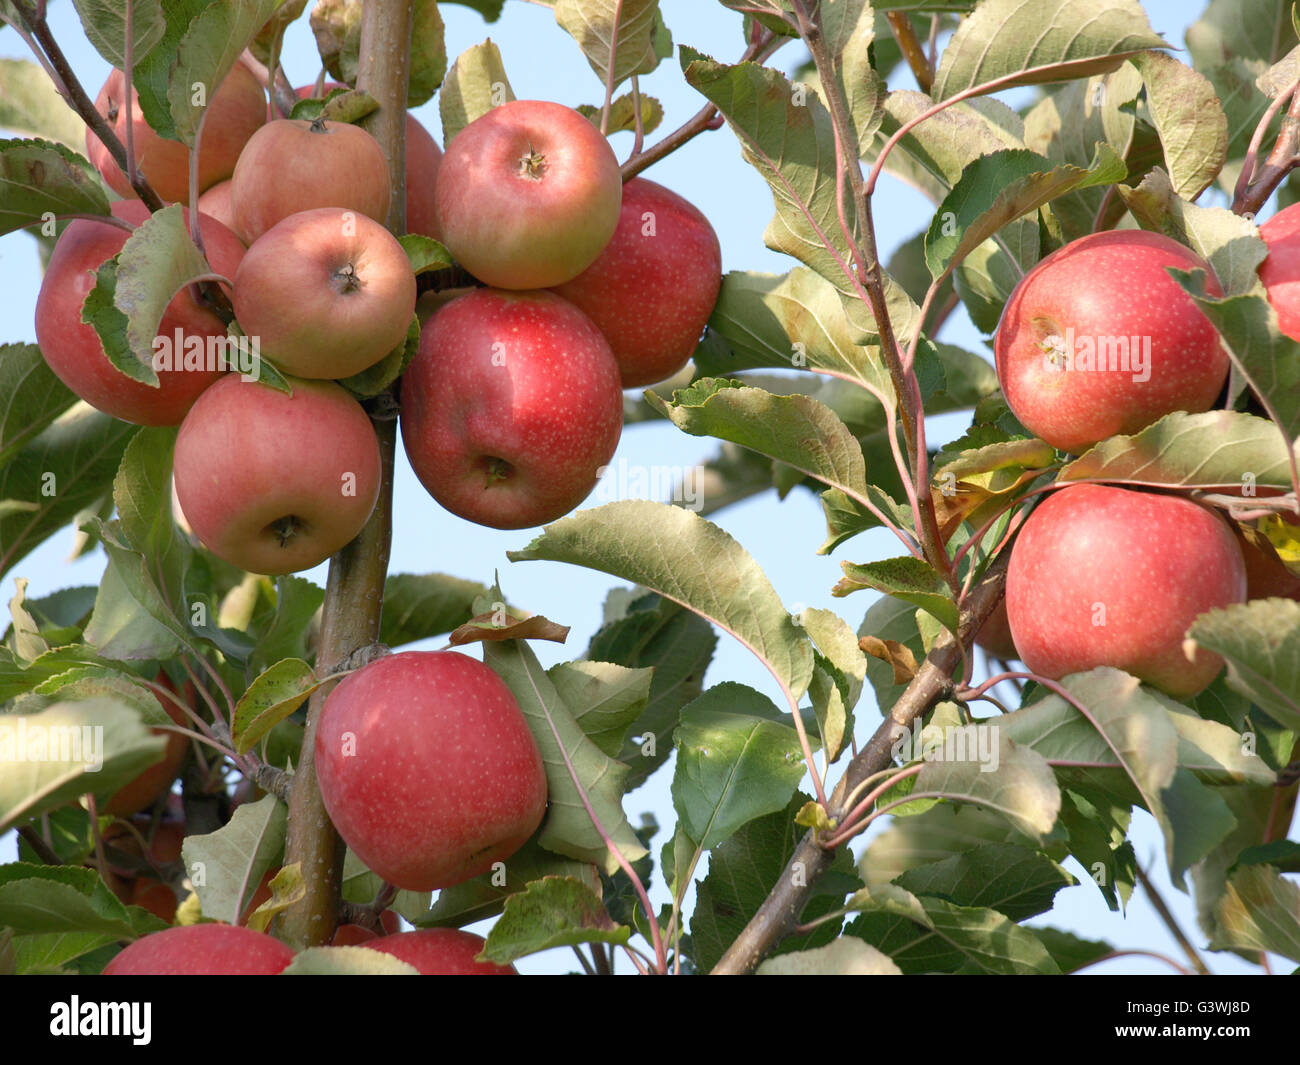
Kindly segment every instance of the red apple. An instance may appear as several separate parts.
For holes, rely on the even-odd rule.
[[[170,923],[174,920],[179,901],[171,887],[161,881],[150,878],[141,878],[136,880],[129,900],[130,904],[142,907],[165,922]]]
[[[618,162],[608,143],[592,123],[571,108],[548,101],[518,101],[501,104],[463,128],[447,146],[436,191],[437,219],[445,244],[459,263],[487,285],[512,289],[544,288],[571,280],[593,263],[613,235],[618,224],[622,189]]]
[[[1290,571],[1267,538],[1253,529],[1245,530],[1234,527],[1245,565],[1248,600],[1276,597],[1300,600],[1300,577]]]
[[[266,124],[254,134],[240,156],[232,178],[231,194],[237,233],[250,245],[279,221],[297,212],[322,207],[337,207],[357,212],[382,223],[386,220],[391,194],[387,162],[377,141],[359,126],[338,122],[279,119]]]
[[[196,537],[219,557],[250,572],[277,575],[317,566],[354,538],[366,522],[378,496],[381,476],[380,450],[371,422],[358,402],[341,387],[329,382],[292,379],[293,396],[230,374],[203,395],[182,424],[175,447],[174,474],[177,497]]]
[[[120,252],[129,235],[115,225],[79,218],[69,224],[57,242],[44,275],[35,311],[36,336],[46,363],[67,386],[94,407],[122,420],[145,425],[178,425],[199,395],[224,374],[216,367],[159,369],[160,386],[156,389],[126,376],[113,366],[92,326],[81,321],[82,307],[95,282],[95,272],[101,264]],[[197,304],[189,288],[173,297],[159,326],[158,336],[172,346],[178,328],[186,337],[226,337],[226,326],[212,310]],[[200,224],[209,263],[216,273],[233,279],[245,250],[238,237],[219,222],[200,213]],[[142,224],[151,214],[139,200],[112,203],[112,214],[134,225]]]
[[[319,208],[292,214],[266,231],[248,250],[235,277],[233,304],[237,319],[247,336],[258,338],[260,353],[287,373],[306,378],[346,378],[372,366],[405,340],[416,303],[416,280],[410,261],[400,243],[378,222],[350,209]]]
[[[400,932],[400,919],[393,910],[384,910],[380,916],[381,932],[376,932],[359,924],[347,924],[339,926],[330,941],[330,946],[345,946],[366,943],[386,935],[392,935]]]
[[[417,477],[434,498],[449,511],[476,523],[504,529],[537,526],[568,513],[588,495],[617,446],[622,424],[622,397],[618,367],[603,336],[578,309],[552,293],[479,289],[446,304],[424,326],[418,353],[403,378],[401,419],[404,446]]]
[[[1135,433],[1170,412],[1209,410],[1226,380],[1230,361],[1213,326],[1166,271],[1166,267],[1205,270],[1207,290],[1215,296],[1222,291],[1208,265],[1190,250],[1162,234],[1129,230],[1097,233],[1072,242],[1041,261],[1020,281],[1006,305],[994,341],[997,371],[1008,405],[1028,430],[1058,449],[1077,453],[1112,435]]]
[[[1280,330],[1292,339],[1300,340],[1300,204],[1294,204],[1278,212],[1260,227],[1260,235],[1268,247],[1268,254],[1257,272],[1265,287],[1268,298],[1276,313]]]
[[[443,157],[442,151],[432,136],[414,116],[408,113],[405,122],[405,162],[406,232],[419,234],[439,239],[436,217],[435,190],[438,171]],[[298,87],[295,92],[300,99],[317,97],[315,84]],[[319,93],[322,98],[334,89],[347,88],[339,82],[326,82]]]
[[[328,696],[320,720],[314,746],[321,795],[330,817],[349,848],[377,875],[404,890],[427,891],[461,883],[508,859],[535,832],[546,810],[547,784],[541,756],[518,703],[505,683],[484,663],[455,651],[397,653],[379,659],[345,678]]]
[[[1004,661],[1019,660],[1008,619],[1005,599],[1001,599],[975,637],[975,642],[991,655]]]
[[[234,218],[230,192],[232,187],[231,181],[227,179],[212,186],[200,195],[198,204],[200,212],[216,219],[234,233]]]
[[[643,387],[671,377],[688,362],[715,304],[721,282],[721,248],[715,231],[701,212],[678,194],[647,180],[637,177],[624,184],[620,219],[614,235],[596,261],[578,276],[554,289],[588,315],[605,336],[619,365],[624,388]]]
[[[423,975],[519,975],[513,966],[504,966],[474,960],[487,943],[484,939],[474,934],[455,929],[437,928],[406,932],[365,942],[365,948],[388,954],[413,966]]]
[[[118,790],[101,808],[103,813],[116,816],[126,816],[152,806],[162,794],[169,791],[178,774],[190,741],[183,735],[156,728],[150,732],[167,737],[162,759],[149,767],[133,780]],[[175,702],[165,697],[158,697],[158,701],[171,719],[178,725],[190,727],[187,715]],[[179,694],[165,672],[160,672],[154,680],[173,694]],[[192,684],[186,684],[186,699],[192,702],[195,693]]]
[[[244,928],[220,924],[199,924],[172,928],[148,935],[136,941],[119,953],[103,970],[103,975],[277,975],[293,961],[294,953],[289,947],[270,936]]]
[[[199,143],[198,187],[201,191],[231,176],[244,145],[265,122],[266,110],[265,93],[255,74],[241,61],[237,62],[211,99]],[[188,203],[190,150],[182,143],[160,137],[146,124],[133,86],[132,91],[133,142],[137,168],[164,201]],[[95,103],[125,146],[126,138],[125,83],[121,70],[112,70]],[[86,133],[88,157],[114,192],[129,199],[137,198],[125,175],[92,131]]]
[[[1246,574],[1242,555],[1229,525],[1210,510],[1184,498],[1084,483],[1055,491],[1029,515],[1013,546],[1006,585],[1006,602],[1011,631],[1022,661],[1032,671],[1054,679],[1102,666],[1119,668],[1177,697],[1193,696],[1205,688],[1223,667],[1222,659],[1200,648],[1190,661],[1182,648],[1186,632],[1199,614],[1246,600]]]

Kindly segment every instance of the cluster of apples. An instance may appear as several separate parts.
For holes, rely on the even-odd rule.
[[[1004,610],[994,614],[979,635],[979,642],[1001,658],[1019,658],[1034,672],[1054,679],[1104,665],[1119,668],[1174,696],[1191,697],[1206,688],[1222,668],[1222,659],[1198,648],[1190,659],[1184,648],[1185,633],[1200,613],[1255,597],[1300,594],[1300,583],[1270,549],[1205,506],[1176,495],[1097,484],[1057,487],[1029,514],[1011,549]],[[1230,363],[1216,330],[1166,268],[1204,271],[1206,292],[1222,293],[1211,266],[1187,248],[1162,234],[1125,230],[1084,236],[1048,256],[1023,278],[1006,304],[994,341],[998,376],[1009,407],[1028,430],[1061,451],[1077,454],[1112,435],[1136,433],[1171,412],[1206,412],[1218,402]],[[1300,331],[1300,218],[1293,207],[1275,216],[1261,231],[1271,250],[1260,274],[1285,332]]]

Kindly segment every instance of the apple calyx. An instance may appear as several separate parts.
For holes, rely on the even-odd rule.
[[[520,177],[530,180],[539,181],[543,178],[548,167],[546,156],[530,146],[528,150],[520,159],[518,173]]]
[[[342,294],[358,291],[363,287],[358,271],[352,262],[347,262],[332,273],[331,282],[336,291]]]
[[[287,547],[293,540],[307,531],[308,526],[302,519],[292,513],[274,521],[266,527],[268,532],[275,536],[281,548]]]
[[[506,460],[495,456],[487,456],[481,461],[486,473],[484,491],[492,488],[496,483],[509,480],[514,471],[512,464]]]
[[[308,128],[309,132],[319,134],[325,134],[330,132],[326,125],[326,120],[323,112],[312,120]]]

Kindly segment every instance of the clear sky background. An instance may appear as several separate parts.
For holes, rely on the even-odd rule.
[[[601,620],[602,602],[615,581],[603,574],[550,562],[509,563],[505,553],[528,544],[535,531],[502,532],[473,525],[444,512],[419,486],[399,445],[391,573],[445,572],[490,583],[496,570],[510,602],[573,627],[567,645],[533,644],[545,665],[581,656]],[[732,506],[711,517],[753,554],[792,613],[813,605],[836,610],[856,629],[874,596],[866,592],[838,601],[829,596],[843,560],[865,561],[899,554],[894,538],[880,530],[856,538],[829,556],[816,555],[825,527],[818,498],[800,489],[781,502],[772,493]],[[738,143],[727,129],[703,134],[645,174],[689,198],[711,220],[721,240],[724,270],[787,271],[794,262],[763,247],[762,234],[773,212],[771,193],[762,178],[741,159]],[[554,100],[571,106],[600,103],[604,87],[547,7],[511,1],[501,20],[490,26],[468,7],[442,4],[449,58],[489,37],[499,45],[516,96]],[[1155,950],[1183,960],[1174,942],[1139,889],[1124,916],[1110,912],[1085,871],[1072,858],[1066,865],[1081,883],[1058,893],[1054,910],[1036,921],[1112,942],[1118,948]],[[34,241],[22,232],[0,237],[0,341],[35,341],[33,314],[41,274]],[[633,471],[689,469],[714,455],[718,442],[689,436],[665,422],[628,426],[611,465]],[[740,16],[706,0],[663,0],[661,7],[675,43],[689,45],[722,61],[735,61],[743,49]],[[20,563],[13,575],[30,579],[28,597],[39,598],[67,586],[97,584],[103,568],[102,553],[68,564],[73,534],[62,532]],[[875,218],[882,257],[929,225],[934,208],[919,194],[886,175],[875,198]],[[1149,814],[1137,810],[1133,837],[1139,860],[1151,873],[1194,943],[1203,944],[1191,899],[1167,883],[1160,834]],[[70,2],[50,3],[53,31],[92,97],[108,75],[108,66],[86,42]],[[675,57],[642,80],[642,90],[661,99],[667,117],[649,143],[690,117],[704,101],[685,83]],[[766,669],[736,642],[722,634],[705,684],[738,680],[784,702]],[[663,828],[651,847],[656,858],[676,819],[669,794],[671,761],[624,803],[632,823],[651,810]],[[1181,49],[1185,29],[1205,5],[1174,0],[1144,0],[1151,23],[1171,44]],[[286,43],[284,66],[294,85],[311,82],[320,65],[305,17],[295,24]],[[959,309],[945,325],[942,339],[988,355],[985,339]],[[521,961],[521,972],[565,971],[574,965],[566,951]],[[931,446],[959,435],[970,420],[963,414],[931,420]],[[1169,973],[1159,962],[1124,957],[1091,972]],[[868,736],[878,722],[869,685],[857,711],[859,737]],[[442,143],[437,97],[414,112]],[[8,29],[0,29],[0,57],[27,57],[22,42]],[[1256,971],[1226,953],[1207,957],[1216,973]],[[778,53],[775,64],[788,72],[807,55],[796,42]],[[891,88],[916,88],[905,64],[891,78]],[[611,142],[621,159],[631,151],[632,135],[625,132]],[[0,841],[0,861],[14,860],[13,836]],[[326,566],[302,575],[324,585]],[[657,879],[656,906],[667,896]]]

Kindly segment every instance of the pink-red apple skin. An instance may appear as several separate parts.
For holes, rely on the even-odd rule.
[[[415,967],[423,975],[519,975],[513,966],[500,966],[490,962],[481,962],[474,960],[487,943],[482,937],[461,930],[437,928],[412,931],[370,940],[363,943],[366,948],[388,954]]]
[[[1014,642],[1022,661],[1032,671],[1054,679],[1105,665],[1121,669],[1172,695],[1189,698],[1207,687],[1222,668],[1222,658],[1199,648],[1191,661],[1182,648],[1186,632],[1202,612],[1246,601],[1246,573],[1241,551],[1227,523],[1208,509],[1186,499],[1101,485],[1085,484],[1066,487],[1050,494],[1028,517],[1012,548],[1006,587],[1007,611]]]
[[[1291,572],[1265,537],[1257,533],[1249,537],[1239,532],[1238,541],[1244,559],[1247,582],[1247,596],[1249,600],[1276,597],[1300,600],[1300,577]]]
[[[416,307],[416,278],[402,245],[378,221],[344,208],[320,208],[293,213],[266,231],[248,250],[235,277],[233,303],[237,319],[246,335],[258,338],[260,353],[286,373],[305,378],[343,379],[369,368],[404,341]]]
[[[103,970],[103,975],[278,975],[293,961],[294,953],[289,947],[268,935],[244,928],[221,924],[198,924],[173,928],[145,936],[124,949]]]
[[[380,448],[369,418],[356,400],[334,382],[290,379],[293,397],[258,382],[247,382],[232,373],[203,395],[182,424],[176,443],[173,468],[177,499],[197,538],[222,559],[250,572],[273,575],[301,571],[323,562],[357,535],[373,510],[381,483]]]
[[[178,774],[189,745],[189,739],[179,733],[152,728],[151,733],[167,738],[163,758],[144,770],[134,779],[121,787],[101,808],[102,813],[123,817],[151,807],[162,794],[170,789]],[[171,720],[182,727],[192,727],[183,709],[169,698],[159,696],[158,701]],[[175,695],[179,695],[165,672],[160,671],[154,680]],[[193,684],[186,683],[184,698],[191,706],[197,697]]]
[[[1300,340],[1300,204],[1294,204],[1274,214],[1260,228],[1260,234],[1268,248],[1268,255],[1258,269],[1259,276],[1265,287],[1268,298],[1276,313],[1280,330],[1294,340]]]
[[[376,874],[403,890],[426,891],[451,886],[488,871],[495,862],[507,860],[535,832],[546,810],[547,784],[541,756],[521,710],[506,684],[486,664],[458,652],[403,652],[378,659],[343,680],[327,697],[314,744],[322,801],[346,845]]]
[[[237,61],[210,101],[199,146],[198,188],[200,192],[231,176],[244,146],[266,120],[265,93],[256,76],[242,61]],[[147,124],[140,109],[137,95],[132,87],[133,142],[138,169],[163,200],[188,204],[190,151],[183,143],[159,137]],[[124,146],[126,138],[125,78],[120,70],[112,70],[96,101],[96,108],[107,118]],[[127,199],[137,198],[124,173],[90,129],[86,133],[88,157],[112,190]]]
[[[624,185],[620,218],[615,233],[596,261],[577,277],[556,287],[555,291],[585,312],[605,336],[620,367],[623,388],[643,387],[668,378],[682,368],[690,358],[716,302],[721,282],[721,250],[717,235],[704,215],[691,203],[662,185],[635,177]]]
[[[506,529],[537,526],[567,514],[590,493],[617,446],[622,427],[622,397],[618,367],[603,336],[583,313],[553,293],[478,289],[443,306],[423,327],[419,350],[403,378],[401,420],[404,445],[414,471],[433,498],[452,513],[480,524]]]
[[[220,369],[160,369],[158,389],[128,377],[112,366],[93,327],[81,321],[82,305],[95,284],[95,272],[102,263],[120,252],[129,235],[115,225],[79,218],[69,224],[55,246],[40,289],[35,312],[36,338],[46,361],[58,377],[82,399],[107,414],[137,424],[157,426],[178,425],[200,394],[223,375]],[[216,314],[196,302],[189,288],[173,297],[160,324],[158,335],[171,341],[179,327],[186,336],[226,337],[225,325]],[[246,249],[236,236],[217,220],[199,214],[208,262],[216,273],[232,280]],[[151,213],[140,201],[120,201],[112,204],[113,215],[136,226],[143,223]]]
[[[198,204],[200,212],[216,219],[234,233],[234,218],[231,200],[231,180],[227,179],[212,186],[200,195]]]
[[[615,232],[619,220],[622,186],[617,159],[603,136],[585,117],[568,107],[547,101],[521,100],[499,105],[461,130],[446,147],[436,191],[437,221],[444,243],[461,266],[489,286],[512,289],[546,288],[571,280],[593,263]]]
[[[408,113],[405,122],[405,162],[406,232],[423,235],[436,239],[440,237],[437,224],[435,194],[437,177],[444,154],[435,139],[415,117]],[[314,98],[318,95],[313,84],[299,87],[294,91],[300,99]],[[335,89],[347,88],[339,82],[325,82],[319,94],[322,98]]]
[[[1221,289],[1208,265],[1193,252],[1162,234],[1126,230],[1097,233],[1074,241],[1043,259],[1018,283],[1003,312],[995,339],[996,370],[1009,406],[1028,430],[1058,449],[1077,453],[1110,436],[1135,433],[1172,411],[1200,412],[1211,409],[1229,371],[1229,359],[1213,326],[1165,269],[1205,270],[1207,292],[1219,296]],[[1076,341],[1124,338],[1129,347],[1150,337],[1149,379],[1130,369],[1060,369],[1062,363],[1049,357],[1055,338],[1064,339],[1071,328]]]
[[[387,163],[379,143],[361,127],[339,122],[276,119],[255,132],[240,156],[232,178],[231,197],[237,233],[250,246],[271,227],[296,212],[323,207],[335,207],[357,212],[381,223],[385,222],[391,195]]]

